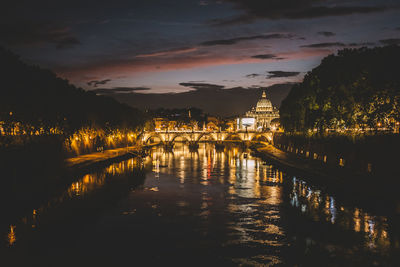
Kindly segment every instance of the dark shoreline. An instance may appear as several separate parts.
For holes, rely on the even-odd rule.
[[[4,216],[8,220],[0,220],[0,225],[8,225],[12,220],[20,218],[21,214],[26,214],[32,211],[36,207],[42,205],[51,199],[57,196],[68,188],[70,184],[75,182],[82,176],[89,173],[94,172],[98,169],[106,167],[111,164],[121,162],[128,159],[137,157],[129,151],[125,151],[124,153],[113,156],[105,156],[103,159],[89,160],[76,164],[67,165],[65,161],[56,165],[56,169],[51,166],[55,162],[48,162],[50,171],[39,173],[37,169],[32,172],[31,167],[20,168],[21,170],[10,172],[13,178],[8,180],[4,180],[5,186],[0,199],[4,200],[0,206],[2,208]],[[8,206],[8,202],[13,202],[15,206]],[[40,179],[33,179],[30,177],[40,177]]]

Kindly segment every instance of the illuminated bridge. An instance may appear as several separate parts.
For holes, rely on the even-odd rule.
[[[228,142],[242,142],[259,141],[263,141],[272,142],[273,133],[271,131],[267,132],[252,131],[244,132],[227,132],[191,131],[155,131],[153,132],[144,132],[137,138],[144,144],[155,143],[159,143],[168,145],[172,145],[176,142],[188,142],[192,144],[203,142],[213,142],[217,143]]]

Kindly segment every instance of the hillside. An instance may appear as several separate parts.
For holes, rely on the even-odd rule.
[[[0,119],[3,123],[3,128],[9,129],[17,123],[28,133],[34,132],[39,129],[45,132],[49,133],[50,129],[55,128],[60,129],[64,132],[72,132],[77,129],[84,126],[91,126],[104,127],[108,126],[119,127],[135,127],[142,123],[142,114],[138,110],[118,102],[110,97],[102,96],[97,96],[93,93],[87,92],[72,85],[66,80],[59,78],[52,72],[41,68],[37,66],[31,66],[24,63],[14,54],[0,47],[0,65],[1,73],[0,96]]]

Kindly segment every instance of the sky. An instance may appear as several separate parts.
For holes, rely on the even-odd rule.
[[[371,47],[392,44],[400,44],[400,0],[171,0],[118,0],[108,1],[96,0],[6,1],[0,11],[0,44],[20,55],[23,60],[52,70],[75,85],[88,90],[108,90],[119,93],[177,93],[200,90],[206,87],[224,89],[237,87],[246,88],[267,87],[272,85],[299,82],[307,72],[318,65],[322,58],[340,49],[366,46]]]

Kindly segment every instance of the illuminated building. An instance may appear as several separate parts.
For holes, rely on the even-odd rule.
[[[176,130],[177,126],[177,121],[168,121],[168,130],[172,131],[175,130]]]
[[[164,130],[168,128],[168,124],[169,124],[168,120],[164,118],[154,118],[155,129],[156,131],[159,130]]]
[[[209,116],[208,118],[207,116],[207,120],[206,129],[208,131],[218,131],[220,129],[219,126],[220,122],[219,119],[215,117]]]
[[[209,131],[218,131],[219,129],[218,125],[213,121],[209,121],[206,126],[208,132]]]
[[[244,130],[244,128],[258,130],[266,130],[271,128],[271,121],[279,118],[279,110],[273,107],[271,102],[266,96],[265,90],[263,91],[261,99],[257,102],[256,106],[251,109],[250,111],[246,112],[245,117],[250,120],[244,120],[251,122],[250,118],[254,118],[252,125],[247,125],[247,126],[243,123],[239,124],[238,122],[238,127],[240,130]],[[243,118],[237,121],[242,121],[246,118]]]

